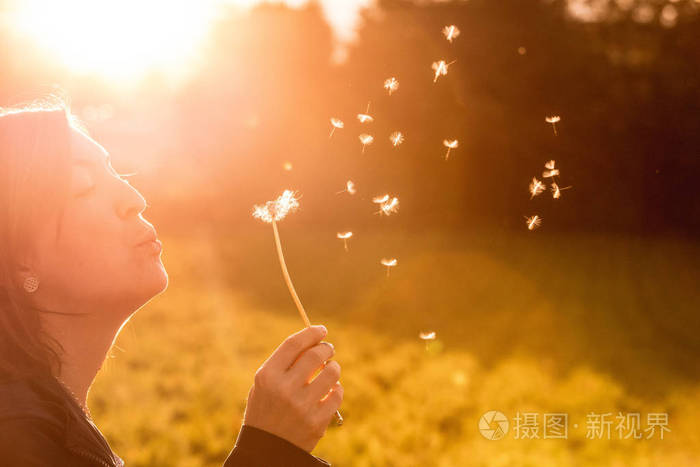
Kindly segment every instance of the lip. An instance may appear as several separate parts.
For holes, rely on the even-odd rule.
[[[157,238],[156,232],[150,229],[149,228],[140,238],[140,240],[133,246],[141,246],[145,244],[152,243],[156,243],[160,244],[160,242]]]
[[[154,239],[156,240],[151,240],[138,244],[136,247],[150,250],[153,253],[160,253],[162,250],[162,244],[160,240],[158,239]]]

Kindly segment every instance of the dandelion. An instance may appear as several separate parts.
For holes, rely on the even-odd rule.
[[[257,218],[266,223],[272,224],[275,243],[282,272],[286,283],[293,300],[306,327],[310,327],[311,324],[300,300],[293,286],[284,258],[279,234],[277,226],[277,221],[281,221],[291,212],[295,211],[299,207],[298,198],[292,190],[285,190],[281,196],[274,200],[266,202],[264,205],[255,205],[253,209],[253,217]],[[342,425],[343,419],[339,411],[336,411],[336,424]]]
[[[531,199],[535,196],[536,196],[543,192],[545,188],[544,184],[540,181],[535,178],[534,176],[529,186],[529,191],[531,194]]]
[[[436,332],[432,331],[428,332],[420,332],[419,334],[419,338],[423,340],[434,340],[436,337]]]
[[[338,194],[345,192],[349,193],[350,195],[354,195],[356,192],[355,183],[350,180],[349,179],[346,183],[346,187],[345,189],[335,193]]]
[[[551,192],[552,190],[552,195],[554,199],[559,199],[561,196],[561,191],[571,188],[572,188],[572,186],[568,186],[566,187],[560,188],[557,183],[553,182],[552,181]]]
[[[389,138],[393,145],[395,147],[402,143],[405,139],[403,134],[398,131],[396,131],[391,134]]]
[[[542,219],[537,215],[535,215],[530,217],[526,218],[527,228],[532,231],[540,226]]]
[[[386,203],[389,199],[390,198],[388,194],[384,194],[386,195],[378,196],[374,197],[372,200],[373,203],[380,204]]]
[[[560,175],[559,174],[559,170],[557,169],[553,169],[551,170],[547,170],[543,171],[542,177],[544,178],[548,178],[556,176]]]
[[[392,213],[397,212],[399,205],[399,201],[397,197],[395,197],[390,200],[387,200],[380,204],[380,211],[376,212],[379,214],[383,214],[388,216]]]
[[[397,259],[395,258],[388,259],[386,258],[382,258],[380,262],[383,266],[387,267],[387,277],[389,277],[391,267],[395,267],[397,264]]]
[[[457,148],[459,144],[458,139],[450,140],[445,139],[444,141],[443,139],[443,145],[448,148],[445,156],[445,160],[447,160],[449,156],[451,149]]]
[[[370,105],[369,101],[368,104],[367,109],[365,113],[357,114],[357,117],[361,124],[362,123],[370,123],[374,121],[374,120],[372,116],[368,114]]]
[[[362,152],[363,154],[365,150],[365,146],[366,146],[373,143],[374,137],[368,134],[362,133],[364,134],[359,135],[359,138],[363,146],[362,147]]]
[[[283,169],[286,171],[291,171],[293,167],[292,163],[287,161],[283,165]]]
[[[555,160],[550,160],[545,163],[545,168],[551,170],[555,169]]]
[[[384,88],[388,90],[389,94],[390,95],[399,88],[399,84],[398,79],[397,81],[395,77],[387,78],[384,82]]]
[[[546,122],[552,124],[554,135],[557,136],[556,125],[556,123],[560,121],[561,120],[560,116],[552,115],[554,116],[547,116],[545,119]]]
[[[440,75],[446,75],[448,71],[448,67],[456,61],[456,59],[449,63],[446,63],[443,59],[437,62],[433,62],[432,68],[435,72],[434,81],[435,83]]]
[[[333,133],[334,133],[335,129],[342,129],[344,126],[344,122],[341,120],[337,118],[331,118],[330,121],[332,125],[332,128],[330,133],[329,138],[332,137]]]
[[[353,236],[353,232],[349,231],[347,232],[341,233],[337,233],[337,237],[338,239],[342,239],[344,243],[344,248],[346,252],[348,251],[347,240]]]
[[[460,30],[454,25],[448,25],[450,26],[445,26],[442,30],[443,35],[444,35],[449,42],[452,43],[453,39],[457,38],[460,34]]]

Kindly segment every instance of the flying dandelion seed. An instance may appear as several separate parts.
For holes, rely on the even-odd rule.
[[[338,239],[342,239],[344,243],[344,248],[347,253],[348,249],[347,240],[353,236],[353,232],[349,231],[347,232],[341,233],[337,233],[337,237]]]
[[[454,25],[448,25],[450,26],[445,26],[442,30],[443,35],[444,35],[449,42],[452,43],[453,39],[457,38],[460,34],[460,30]]]
[[[553,170],[549,170],[543,171],[542,177],[545,178],[549,178],[560,175],[559,174],[559,170],[557,169],[551,169]]]
[[[366,146],[370,144],[374,141],[374,137],[368,134],[364,134],[359,135],[359,138],[362,144],[362,153],[364,153],[365,149]]]
[[[285,162],[283,165],[283,169],[286,171],[291,171],[293,168],[293,166],[291,162]]]
[[[387,277],[389,277],[391,267],[395,267],[397,264],[397,260],[396,258],[386,259],[388,258],[383,258],[380,262],[383,266],[387,267]]]
[[[551,170],[555,169],[555,160],[550,160],[545,163],[545,168]]]
[[[376,212],[379,214],[383,214],[388,216],[393,213],[397,213],[399,205],[399,201],[397,197],[395,197],[390,200],[384,201],[386,202],[381,203],[380,207],[380,211]]]
[[[545,188],[544,184],[540,181],[533,177],[533,178],[529,186],[529,191],[531,194],[531,199],[543,192]]]
[[[350,180],[349,179],[346,183],[346,187],[345,189],[335,193],[338,194],[345,192],[349,193],[350,195],[354,195],[356,192],[355,184]]]
[[[257,218],[266,223],[272,224],[275,243],[282,272],[289,291],[303,321],[306,327],[310,327],[311,324],[300,300],[293,286],[284,258],[279,234],[277,226],[277,222],[283,219],[291,212],[295,211],[299,207],[298,198],[292,190],[285,190],[281,196],[274,200],[266,202],[264,205],[255,205],[253,209],[253,217]],[[339,411],[336,411],[335,415],[337,424],[342,425],[343,419]]]
[[[555,199],[559,199],[561,196],[561,191],[571,188],[572,188],[572,186],[568,186],[563,188],[560,188],[557,183],[553,182],[552,183],[551,189],[552,193],[552,197]]]
[[[533,230],[539,227],[541,224],[542,219],[537,215],[535,215],[525,219],[527,220],[526,221],[528,230]]]
[[[372,200],[373,203],[380,204],[386,203],[389,199],[390,198],[388,194],[384,194],[386,195],[378,196],[374,197]]]
[[[398,131],[396,131],[391,134],[389,138],[393,145],[395,147],[402,143],[405,139],[402,133]]]
[[[384,87],[387,91],[388,89],[389,95],[390,95],[399,88],[399,84],[398,79],[397,81],[395,77],[392,77],[387,79],[384,82]]]
[[[451,149],[457,148],[459,144],[458,139],[450,140],[445,139],[444,141],[443,139],[443,145],[448,148],[445,156],[445,160],[447,160],[449,156]]]
[[[446,75],[448,71],[448,67],[456,61],[456,59],[449,63],[446,63],[443,59],[437,62],[433,62],[432,68],[435,72],[434,83],[437,81],[438,77],[442,75]]]
[[[436,332],[432,331],[430,332],[420,332],[419,334],[419,338],[423,340],[434,340],[436,337]]]
[[[552,124],[554,135],[557,136],[556,123],[560,121],[561,120],[560,116],[549,116],[545,118],[545,122]]]
[[[332,137],[333,134],[336,129],[342,129],[344,126],[344,122],[341,120],[337,118],[331,118],[330,121],[332,125],[332,128],[330,133],[329,138]]]
[[[363,113],[357,114],[357,117],[361,124],[362,123],[370,123],[374,121],[374,119],[369,113],[370,102],[368,102],[367,108],[365,112],[366,113]]]

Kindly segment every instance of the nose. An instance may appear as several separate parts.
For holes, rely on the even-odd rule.
[[[128,181],[123,179],[118,179],[119,186],[117,188],[118,193],[116,205],[117,212],[120,218],[127,219],[133,216],[137,216],[145,210],[147,206],[147,202],[140,192],[130,185]]]

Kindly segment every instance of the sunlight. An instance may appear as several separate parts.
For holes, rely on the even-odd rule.
[[[40,46],[41,50],[77,74],[97,74],[116,82],[141,78],[153,71],[165,72],[170,78],[182,76],[193,67],[202,43],[205,39],[212,23],[216,19],[221,7],[233,5],[244,11],[264,3],[285,5],[290,8],[302,8],[311,4],[311,0],[203,0],[195,2],[158,0],[124,0],[117,2],[102,0],[68,0],[61,2],[46,0],[27,0],[12,2],[10,12],[15,31],[21,36]],[[359,26],[361,11],[373,4],[373,0],[342,1],[320,0],[320,5],[326,20],[332,28],[335,41],[334,56],[329,58],[338,63],[345,60],[347,46],[356,39],[356,31]]]
[[[38,44],[74,72],[80,74],[97,73],[117,80],[138,77],[156,68],[174,73],[182,72],[207,32],[215,10],[213,2],[191,2],[156,0],[145,2],[137,0],[123,0],[119,2],[110,2],[102,0],[68,0],[61,2],[42,0],[29,0],[16,3],[13,13],[16,30]]]

